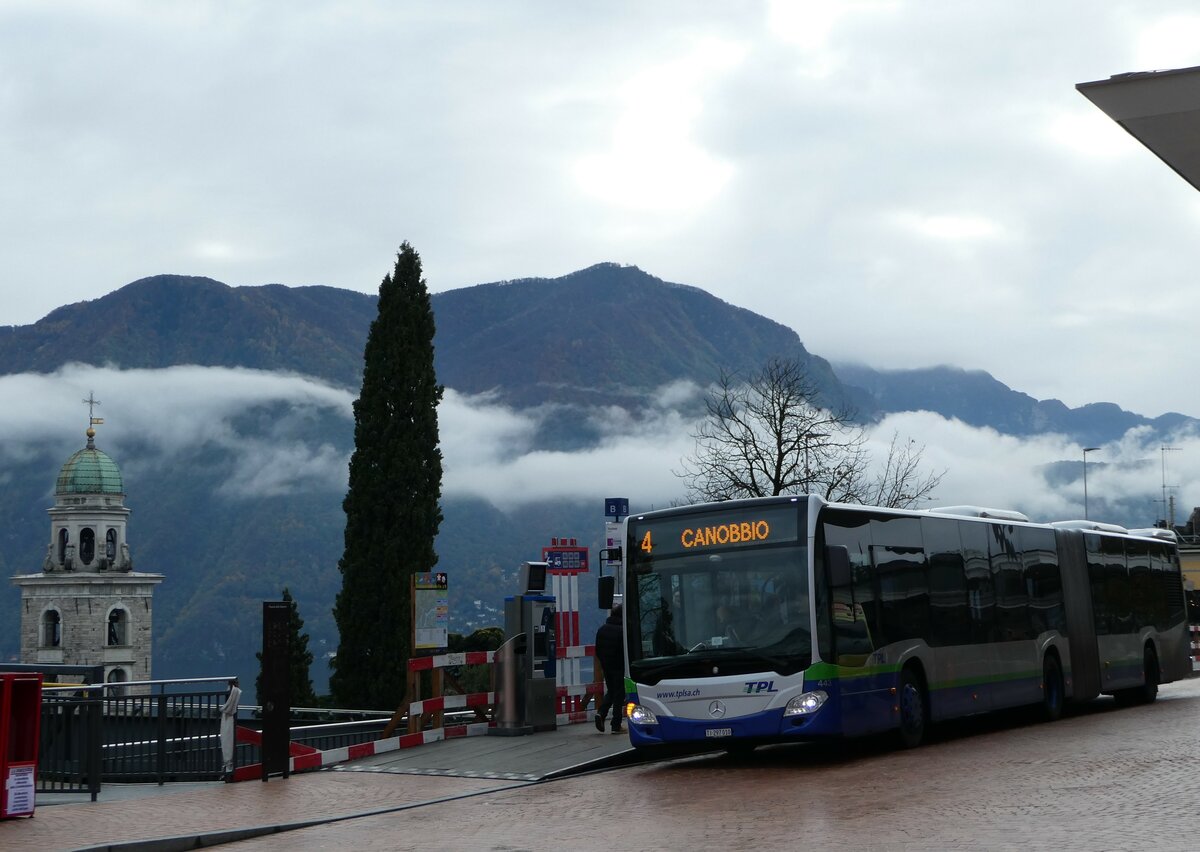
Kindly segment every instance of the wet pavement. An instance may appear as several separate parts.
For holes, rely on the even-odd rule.
[[[386,767],[358,762],[341,769],[115,801],[39,806],[35,819],[0,822],[0,850],[106,848],[99,844],[160,838],[137,849],[182,849],[231,839],[228,850],[317,849],[521,850],[641,848],[768,849],[841,846],[856,849],[1128,849],[1189,850],[1200,846],[1200,679],[1164,686],[1155,705],[1121,709],[1101,698],[1054,724],[1035,724],[1012,712],[939,727],[931,742],[914,751],[896,752],[881,740],[769,747],[744,756],[708,754],[649,764],[624,764],[623,740],[581,724],[560,735],[580,749],[613,748],[597,765],[611,768],[579,774],[525,771],[546,756],[517,759],[518,754],[542,752],[545,734],[511,740],[501,748],[477,737],[417,747],[405,759],[428,764]],[[448,750],[465,747],[509,750],[510,758],[486,758],[546,781],[514,780],[463,774],[482,765],[479,754],[458,766]]]
[[[104,785],[96,803],[86,794],[38,794],[34,818],[0,821],[0,850],[111,849],[167,850],[200,848],[240,838],[444,802],[629,762],[636,757],[626,735],[600,734],[590,722],[560,727],[553,731],[518,737],[480,736],[447,740],[361,759],[320,771],[239,783]]]

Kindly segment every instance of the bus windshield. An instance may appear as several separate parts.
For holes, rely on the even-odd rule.
[[[631,551],[626,616],[630,621],[630,674],[636,682],[656,682],[664,678],[772,670],[787,675],[809,666],[812,656],[807,555],[796,506],[786,506],[786,513],[751,522],[708,517],[672,518],[670,526],[660,521],[651,526],[636,526],[631,520]],[[718,533],[710,533],[712,544],[699,541],[700,531],[750,528],[756,522],[764,537],[747,536],[735,542],[717,540]],[[656,532],[664,546],[647,552]]]

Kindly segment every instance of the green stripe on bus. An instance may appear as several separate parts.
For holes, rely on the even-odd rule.
[[[857,668],[844,667],[826,663],[819,663],[806,670],[805,677],[809,680],[833,680],[846,681],[885,674],[896,674],[901,668],[899,664],[894,664]],[[1021,671],[939,681],[930,684],[930,688],[935,690],[1001,683],[1007,681],[1041,679],[1042,672],[1034,670]]]
[[[941,681],[930,685],[930,688],[935,690],[993,684],[1019,680],[1040,680],[1042,675],[1041,671],[1029,670],[1027,671],[997,674]]]
[[[862,667],[845,667],[827,663],[818,663],[808,668],[805,673],[806,679],[821,680],[846,680],[898,672],[900,668],[899,664],[892,664]]]

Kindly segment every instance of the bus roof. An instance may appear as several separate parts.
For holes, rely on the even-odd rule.
[[[1030,523],[1030,519],[1022,513],[1014,510],[996,509],[965,505],[958,506],[938,507],[927,509],[929,513],[1014,521]]]
[[[1112,532],[1117,533],[1128,534],[1131,532],[1126,528],[1116,524],[1098,522],[1089,520],[1065,520],[1063,521],[1056,521],[1049,524],[1053,527],[1063,529],[1075,529],[1089,531]]]

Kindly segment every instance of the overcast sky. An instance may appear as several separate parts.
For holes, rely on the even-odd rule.
[[[0,243],[3,247],[3,324],[30,324],[61,304],[99,297],[139,278],[160,273],[203,275],[234,285],[317,284],[374,292],[406,238],[420,251],[432,291],[503,279],[561,275],[604,260],[633,264],[661,278],[694,285],[790,326],[817,354],[890,368],[950,364],[987,370],[1017,390],[1075,405],[1106,399],[1152,417],[1172,409],[1200,417],[1194,374],[1195,270],[1200,267],[1200,195],[1078,93],[1074,84],[1124,72],[1200,65],[1200,9],[1192,2],[721,2],[187,3],[0,0]]]

